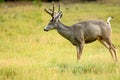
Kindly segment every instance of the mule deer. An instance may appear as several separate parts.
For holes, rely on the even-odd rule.
[[[52,18],[48,24],[44,29],[44,31],[47,31],[55,29],[57,30],[59,34],[68,40],[75,46],[76,46],[77,52],[77,60],[80,60],[82,53],[84,45],[85,44],[93,42],[97,40],[107,48],[111,54],[112,58],[116,61],[117,61],[116,49],[114,45],[112,44],[110,36],[111,36],[111,32],[112,30],[110,24],[110,18],[108,18],[108,20],[106,22],[101,20],[91,20],[85,21],[75,24],[71,26],[67,26],[62,23],[61,23],[60,19],[62,16],[62,11],[60,11],[60,2],[59,5],[58,12],[54,12],[54,2],[51,4],[53,5],[53,9],[49,9],[49,10],[45,8],[44,10],[46,10],[44,11],[51,15]]]

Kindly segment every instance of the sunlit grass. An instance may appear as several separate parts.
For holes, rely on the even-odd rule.
[[[112,59],[112,58],[108,50],[97,41],[93,43],[85,45],[81,60],[80,62],[77,62],[76,55],[76,50],[74,46],[68,41],[59,35],[56,31],[44,32],[43,29],[47,24],[49,22],[50,16],[44,12],[43,8],[48,7],[49,9],[50,4],[44,2],[43,6],[39,7],[34,5],[35,6],[20,6],[16,7],[4,8],[0,7],[0,80],[80,80],[78,79],[85,80],[119,80],[120,78],[120,63],[119,61],[115,63]],[[80,4],[77,3],[75,4],[66,5],[62,4],[62,6],[63,16],[61,20],[64,24],[69,25],[71,25],[80,21],[91,19],[99,19],[106,20],[109,16],[113,16],[114,18],[111,22],[113,31],[112,38],[112,42],[116,45],[118,53],[118,59],[120,56],[120,41],[119,43],[120,37],[119,39],[120,33],[119,27],[120,15],[120,7],[114,6],[103,5],[96,3],[90,3]]]

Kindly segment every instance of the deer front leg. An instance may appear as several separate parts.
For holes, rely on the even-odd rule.
[[[83,44],[80,44],[80,46],[76,46],[77,54],[77,60],[80,61],[83,49]]]

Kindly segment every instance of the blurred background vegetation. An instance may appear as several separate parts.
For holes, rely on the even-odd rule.
[[[116,4],[120,4],[120,0],[0,0],[0,2],[4,2],[13,1],[13,2],[18,1],[34,1],[38,2],[42,1],[49,2],[56,1],[69,2],[86,2],[97,1],[101,3],[109,3]]]
[[[42,4],[42,2],[46,2],[49,3],[53,1],[58,2],[60,2],[64,4],[68,4],[79,3],[86,3],[93,2],[101,4],[105,4],[109,5],[118,6],[120,5],[120,0],[0,0],[0,7],[2,5],[3,6],[2,2],[3,3],[5,3],[5,5],[10,6],[24,5],[29,4],[29,5],[34,4],[38,4],[40,7]],[[7,3],[7,4],[6,5],[6,3]]]

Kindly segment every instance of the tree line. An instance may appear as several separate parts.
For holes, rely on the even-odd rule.
[[[4,2],[11,1],[44,1],[48,2],[57,1],[63,1],[61,0],[0,0],[0,2]],[[97,0],[73,0],[76,1],[99,1]]]

